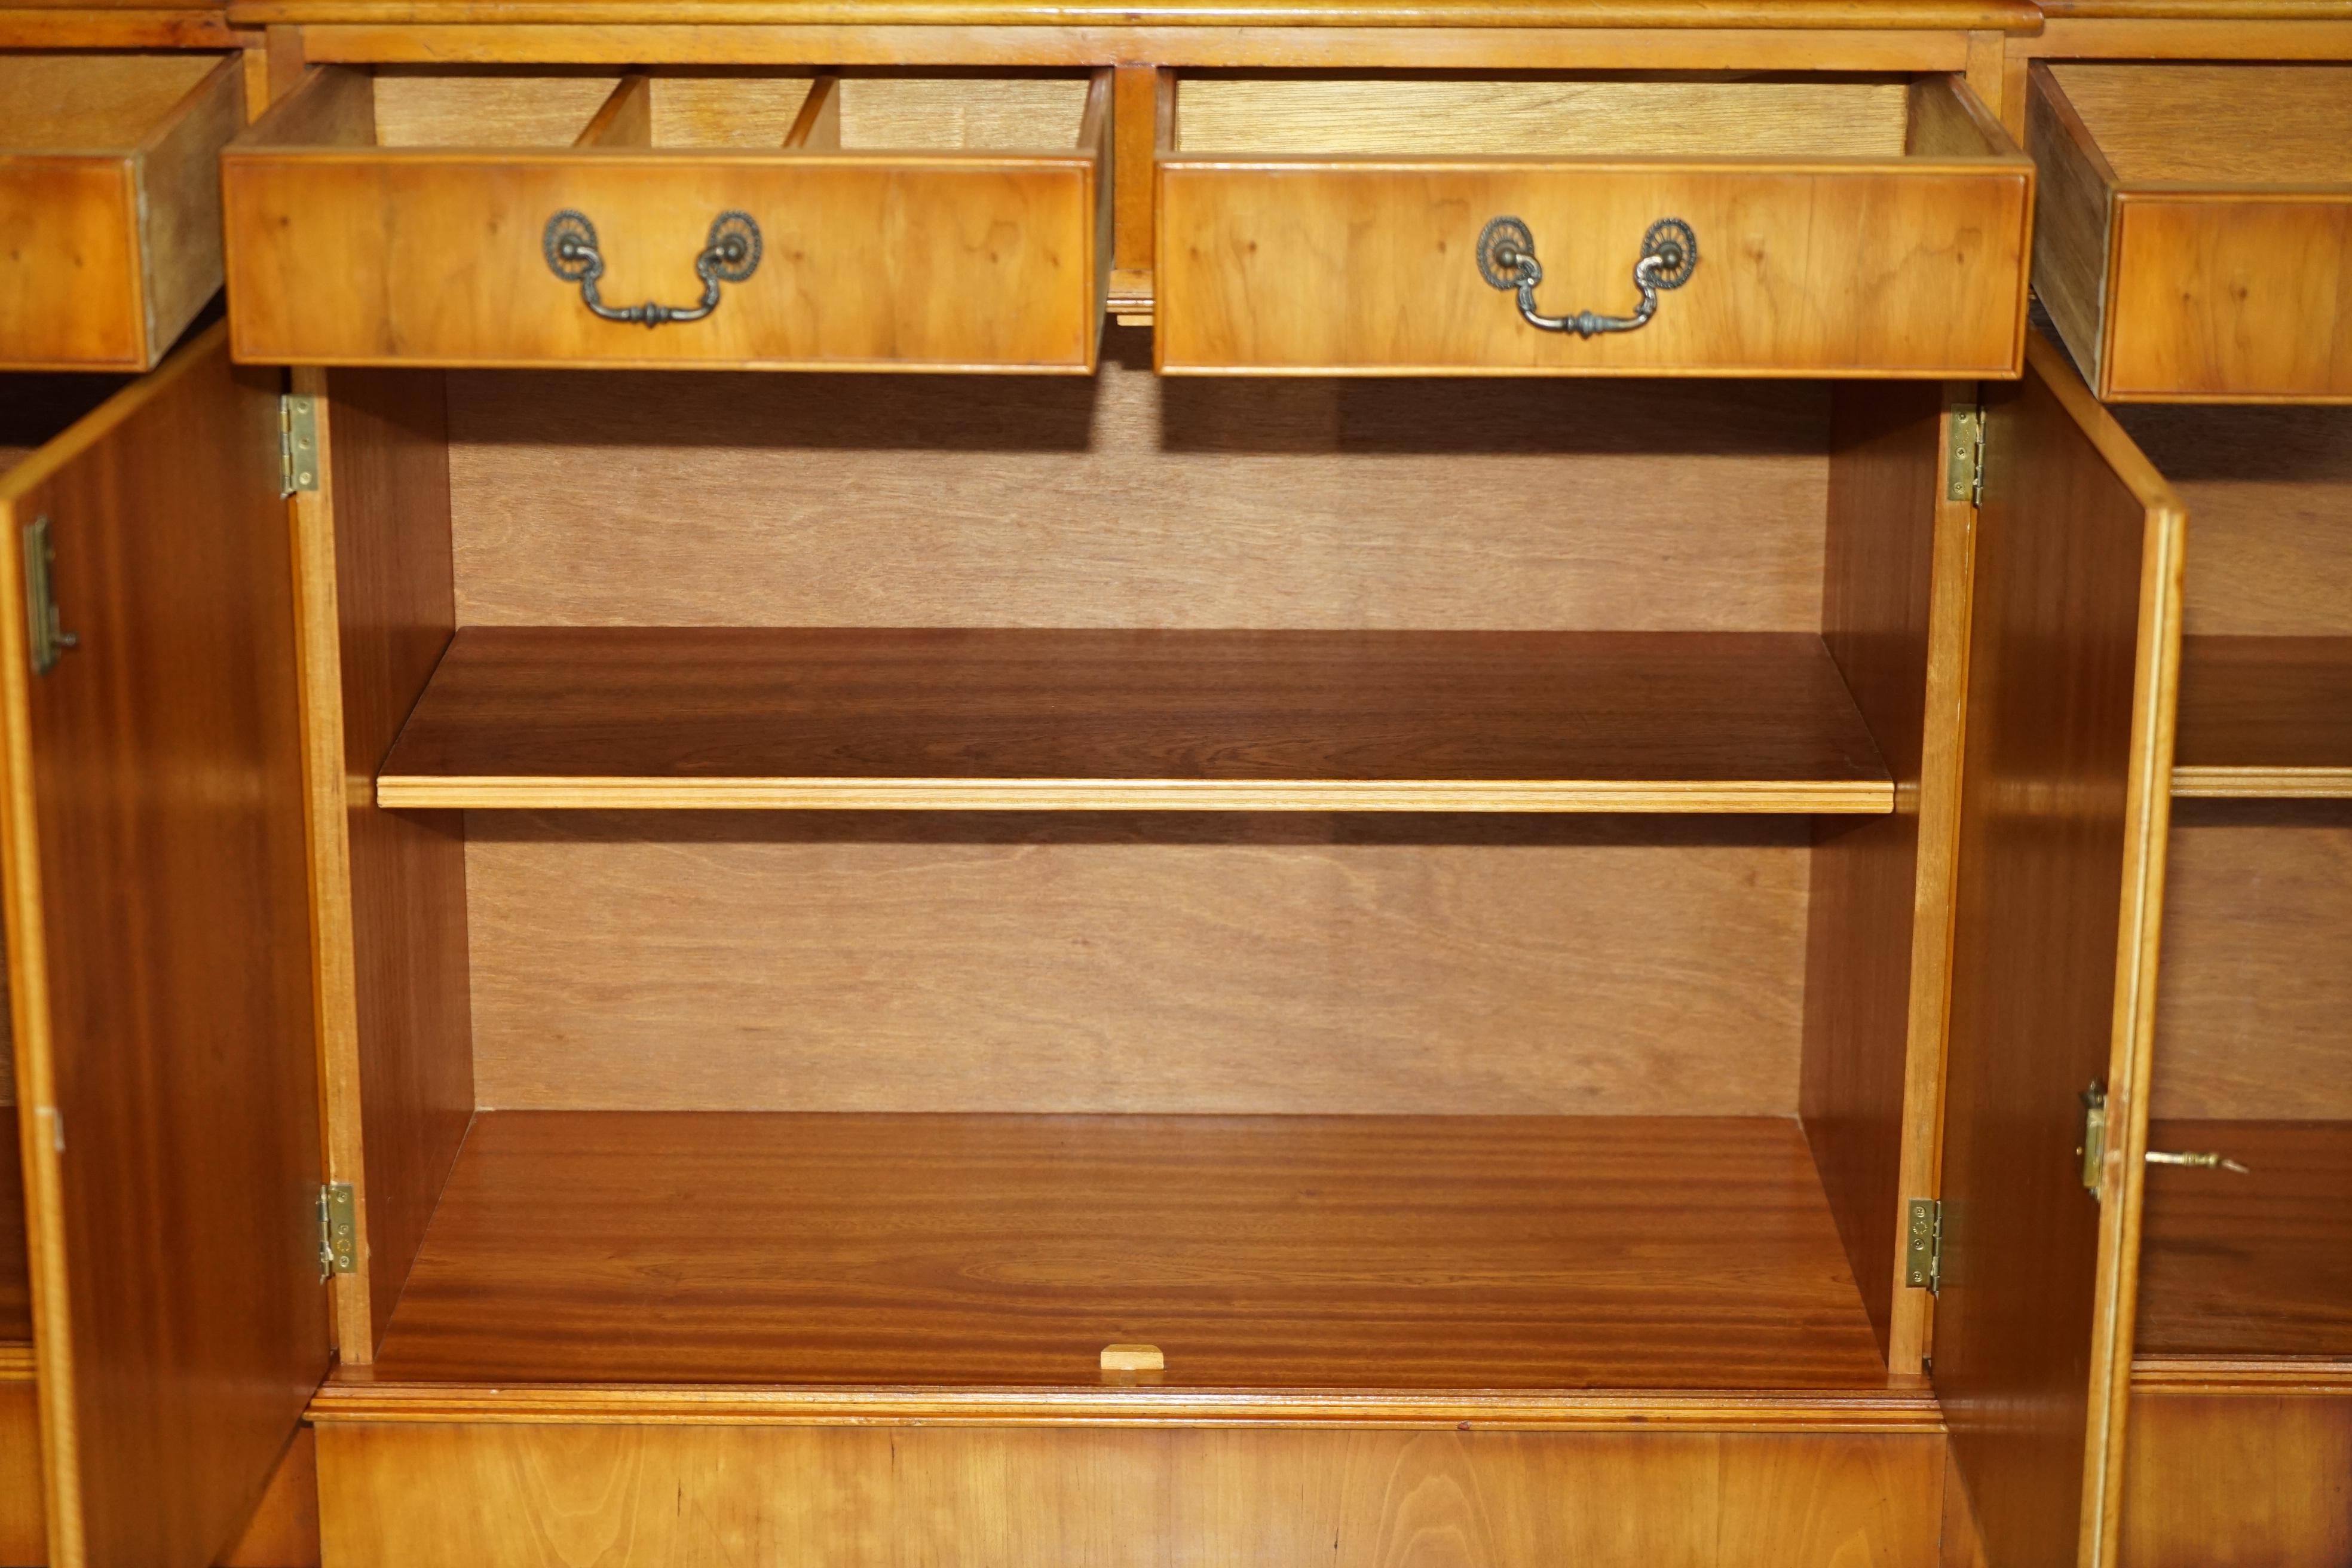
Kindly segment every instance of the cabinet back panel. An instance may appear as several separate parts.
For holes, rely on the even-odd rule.
[[[1428,818],[475,813],[467,824],[477,1097],[486,1109],[1793,1115],[1801,1047],[1809,837],[1803,818]]]
[[[2352,636],[2352,406],[2212,406],[2139,405],[2116,408],[2116,417],[2175,487],[2189,511],[2189,565],[2185,589],[2185,630],[2189,635]]]
[[[2151,1114],[2163,1120],[2352,1120],[2352,802],[2183,801],[2176,803],[2170,844]]]
[[[1828,390],[1771,384],[1158,380],[1144,333],[1113,331],[1097,378],[457,373],[449,376],[452,499],[459,625],[722,625],[1814,630],[1820,627],[1828,465]]]

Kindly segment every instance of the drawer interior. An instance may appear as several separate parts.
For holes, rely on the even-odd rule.
[[[1202,71],[1178,79],[1169,153],[1286,157],[1332,155],[1621,158],[1734,156],[1798,159],[1992,156],[2014,152],[1983,108],[1955,78],[1633,76],[1619,74],[1477,76],[1332,76]]]
[[[2047,68],[2117,179],[2124,181],[2293,186],[2352,183],[2352,65],[2127,64],[2063,62]]]
[[[370,73],[352,72],[341,93],[351,133],[364,127],[364,141],[382,147],[544,148],[574,146],[874,151],[1067,152],[1080,147],[1090,83],[1085,74],[1009,76],[851,73],[764,68],[659,68],[644,71],[382,67]]]
[[[68,54],[0,53],[0,153],[130,153],[139,148],[222,63],[217,54]]]

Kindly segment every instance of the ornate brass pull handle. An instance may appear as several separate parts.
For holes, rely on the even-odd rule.
[[[1571,332],[1587,339],[1601,333],[1629,331],[1643,327],[1656,312],[1659,291],[1678,289],[1689,280],[1699,257],[1693,229],[1680,218],[1660,218],[1648,228],[1632,277],[1642,296],[1632,316],[1606,316],[1587,310],[1566,316],[1547,316],[1538,310],[1534,293],[1543,278],[1528,226],[1516,216],[1496,216],[1486,225],[1480,237],[1475,258],[1484,279],[1497,290],[1515,291],[1519,312],[1529,324],[1544,331]]]
[[[614,308],[604,303],[597,287],[604,268],[593,223],[581,212],[567,208],[550,217],[543,232],[542,250],[549,268],[562,279],[578,284],[583,303],[600,319],[656,327],[667,322],[688,322],[709,317],[719,302],[721,282],[740,283],[755,273],[762,255],[762,240],[758,225],[747,213],[730,210],[720,213],[713,221],[705,245],[693,266],[704,287],[700,301],[690,307],[672,307],[651,301],[635,307]]]

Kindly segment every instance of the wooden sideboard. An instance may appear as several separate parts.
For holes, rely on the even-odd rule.
[[[2347,1427],[2342,877],[2352,773],[2343,343],[2314,277],[2341,240],[2352,15],[2284,2],[2240,23],[2012,0],[1487,0],[1081,6],[791,0],[253,0],[212,13],[0,12],[0,57],[112,138],[0,161],[0,226],[19,169],[118,192],[104,290],[20,250],[66,310],[0,310],[0,821],[29,1247],[17,1387],[45,1449],[48,1562],[187,1568],[697,1568],[722,1563],[2331,1563],[2343,1553]],[[165,187],[219,202],[204,222],[118,195]],[[2147,1151],[2211,1151],[2252,1170],[2146,1165]],[[169,304],[226,278],[225,320]]]

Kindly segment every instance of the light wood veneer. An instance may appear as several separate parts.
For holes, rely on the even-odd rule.
[[[2134,1389],[2121,1568],[2255,1568],[2352,1562],[2352,1365],[2339,1363],[2312,1366],[2308,1387],[2294,1388],[2285,1378],[2252,1378],[2242,1387],[2208,1386],[2189,1392],[2145,1377]]]
[[[2036,289],[2099,395],[2114,401],[2352,401],[2352,65],[2034,63],[2028,74],[2027,143],[2043,171],[2033,262]]]
[[[1393,82],[1388,113],[1330,106],[1334,83],[1266,83],[1259,104],[1218,104],[1203,136],[1193,134],[1180,82],[1171,144],[1159,161],[1155,350],[1161,371],[1194,373],[1938,376],[2015,374],[2021,349],[2032,167],[1958,79],[1929,78],[1886,100],[1890,112],[1874,128],[1867,108],[1884,89],[1856,84],[1853,102],[1802,114],[1808,132],[1768,137],[1774,93],[1790,90],[1766,84],[1745,113],[1742,84],[1565,83],[1535,107],[1508,86],[1465,94],[1458,83]],[[1685,220],[1697,238],[1697,268],[1642,329],[1590,338],[1534,329],[1481,274],[1475,252],[1486,223],[1505,215],[1525,221],[1543,266],[1539,309],[1626,315],[1639,300],[1631,278],[1645,230],[1663,217]]]
[[[810,1556],[838,1568],[889,1568],[910,1561],[949,1563],[1082,1563],[1106,1568],[1256,1562],[1378,1568],[1427,1561],[1484,1568],[1556,1561],[1655,1561],[1739,1568],[1852,1559],[1891,1568],[1933,1568],[1945,1478],[1940,1437],[1415,1431],[1004,1431],[687,1426],[360,1426],[331,1423],[320,1427],[330,1561],[346,1568],[701,1568]],[[519,1516],[562,1522],[542,1532],[512,1528]]]
[[[674,86],[666,77],[616,79],[612,116],[599,113],[595,80],[562,73],[509,74],[499,92],[429,91],[424,115],[405,84],[351,67],[320,68],[234,143],[223,159],[233,340],[240,359],[306,364],[703,366],[810,369],[908,368],[1086,373],[1095,366],[1109,257],[1109,75],[1070,76],[1042,104],[1034,82],[999,83],[1027,112],[991,112],[988,82],[955,83],[810,79],[796,71]],[[748,212],[763,236],[758,265],[702,320],[647,326],[597,318],[542,254],[542,226],[565,209],[586,215],[607,268],[598,286],[607,305],[693,305],[703,294],[694,266],[716,216]],[[911,87],[928,111],[861,116],[850,100],[902,96]],[[763,152],[738,143],[746,122],[783,128]],[[837,94],[841,105],[798,115],[795,93]]]
[[[0,54],[0,368],[67,370],[152,367],[221,286],[221,199],[214,157],[244,121],[243,68],[237,58],[213,54]]]
[[[1707,810],[1886,812],[1893,790],[1869,734],[1819,639],[1797,634],[1156,632],[1133,631],[467,628],[458,633],[377,777],[378,802],[394,807],[932,807],[1150,809]]]

